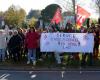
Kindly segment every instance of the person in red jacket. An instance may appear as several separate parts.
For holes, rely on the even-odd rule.
[[[28,49],[28,59],[27,64],[30,64],[31,59],[33,63],[34,66],[36,63],[36,48],[38,47],[38,43],[39,35],[36,31],[35,33],[35,28],[34,27],[30,27],[29,31],[26,33],[25,41],[27,49]]]

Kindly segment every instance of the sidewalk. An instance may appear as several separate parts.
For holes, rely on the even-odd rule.
[[[18,65],[20,64],[16,65],[1,65],[0,63],[0,70],[8,70],[12,71],[10,70],[21,71],[63,71],[61,70],[68,71],[100,71],[100,67],[91,66],[83,67],[85,68],[79,67],[73,67],[67,66],[69,67],[65,66],[67,67],[62,66],[64,67],[41,67],[40,65],[40,67],[29,65],[20,65],[22,64]]]

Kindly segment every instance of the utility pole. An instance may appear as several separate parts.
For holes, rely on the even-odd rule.
[[[97,0],[96,3],[98,7],[99,13],[98,23],[100,24],[100,0]]]
[[[74,16],[75,14],[75,7],[76,1],[74,0],[72,0],[73,6]]]
[[[98,23],[100,24],[100,0],[96,0],[95,2],[98,7],[99,13]]]
[[[100,17],[100,0],[97,0],[97,5],[99,9],[99,19]]]
[[[75,4],[76,4],[75,0],[72,0],[73,6],[73,10],[75,23],[76,25],[76,17],[75,8]]]
[[[76,14],[77,16],[75,7],[76,5],[76,1],[74,0],[72,0],[73,8],[74,18],[75,28],[76,26]]]

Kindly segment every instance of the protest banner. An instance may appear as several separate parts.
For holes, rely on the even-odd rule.
[[[94,37],[92,33],[87,34],[89,33],[42,33],[41,35],[40,44],[41,52],[90,52],[88,53],[93,52],[94,41]]]

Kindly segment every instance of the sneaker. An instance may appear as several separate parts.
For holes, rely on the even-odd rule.
[[[37,60],[42,61],[44,60],[41,58]]]
[[[36,65],[36,61],[33,61],[33,65],[35,66]]]
[[[27,64],[30,64],[30,61],[27,61]]]

